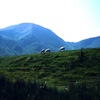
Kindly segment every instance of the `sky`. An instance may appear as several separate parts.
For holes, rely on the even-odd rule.
[[[100,0],[0,0],[0,28],[4,28],[11,25],[27,22],[34,23],[42,26],[51,30],[60,37],[66,41],[73,42],[77,42],[84,39],[92,37],[100,36]]]

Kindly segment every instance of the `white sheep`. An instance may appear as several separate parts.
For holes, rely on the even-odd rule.
[[[65,51],[65,47],[60,47],[59,51]]]
[[[44,53],[45,51],[43,48],[40,52],[40,53]]]
[[[49,48],[44,51],[46,52],[51,52]]]

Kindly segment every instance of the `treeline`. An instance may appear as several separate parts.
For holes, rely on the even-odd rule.
[[[17,80],[14,82],[12,82],[8,79],[3,76],[1,76],[0,79],[0,100],[99,100],[100,98],[100,81],[98,80],[95,82],[90,84],[84,83],[86,82],[81,83],[75,82],[77,83],[71,83],[67,86],[66,87],[63,91],[58,91],[56,87],[54,88],[48,88],[45,83],[37,83],[36,81],[32,82],[30,81],[26,82],[22,80]]]

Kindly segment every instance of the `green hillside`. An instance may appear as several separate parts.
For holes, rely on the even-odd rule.
[[[68,51],[39,54],[35,54],[19,56],[1,57],[0,58],[0,100],[99,100],[100,98],[100,48],[96,48],[92,49],[85,49]]]
[[[26,55],[20,56],[4,57],[0,57],[0,72],[1,76],[2,74],[11,80],[15,81],[17,79],[24,79],[25,81],[30,80],[35,80],[41,82],[46,81],[49,86],[51,85],[60,86],[67,86],[65,85],[71,82],[76,82],[76,81],[80,82],[85,81],[89,83],[97,80],[98,77],[100,77],[100,48],[96,48],[94,49],[86,49],[76,50],[61,52],[50,53],[40,54]]]

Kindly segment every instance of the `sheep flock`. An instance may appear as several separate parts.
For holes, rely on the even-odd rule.
[[[52,51],[48,48],[49,49],[42,49],[40,52],[40,54],[47,53],[47,52],[51,52]],[[59,52],[65,51],[65,47],[64,46],[59,48]]]

